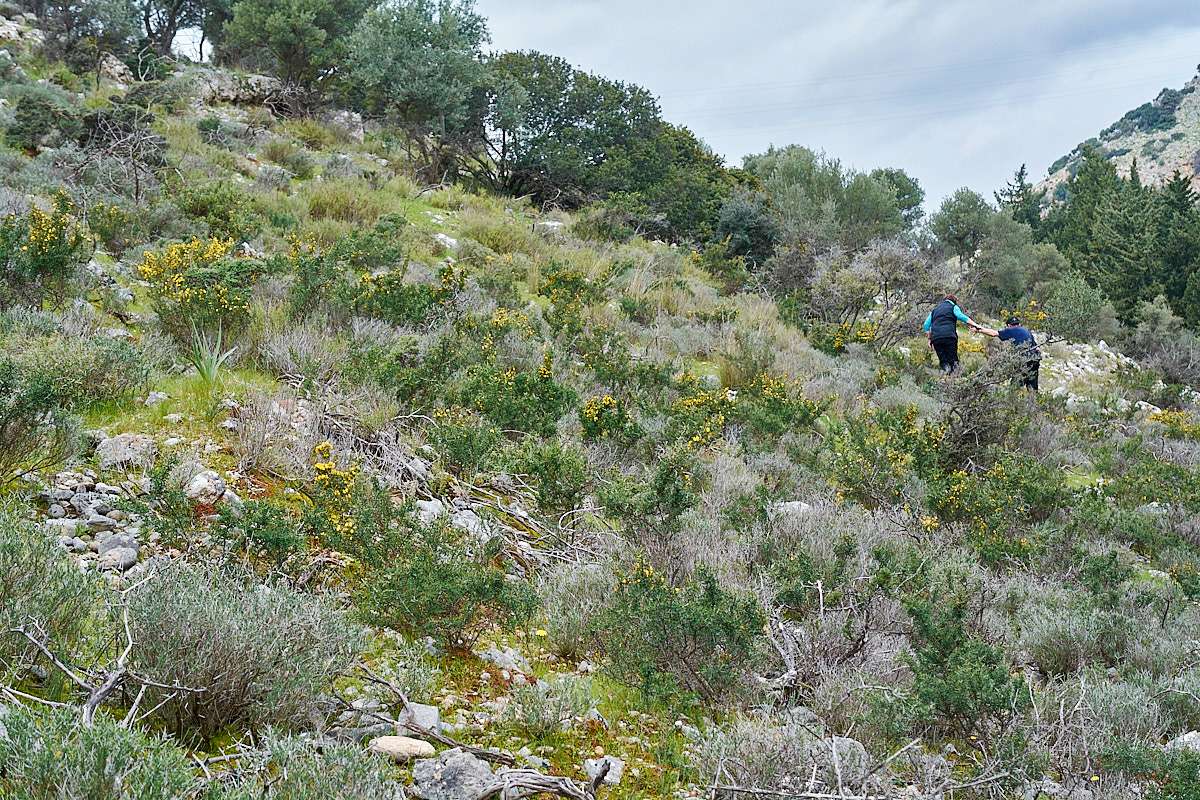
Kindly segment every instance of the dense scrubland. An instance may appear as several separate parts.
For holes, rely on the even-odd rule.
[[[729,169],[687,130],[662,121],[652,95],[536,53],[484,54],[488,27],[468,3],[397,2],[369,8],[307,0],[170,5],[150,2],[0,7],[0,601],[0,796],[26,798],[178,798],[791,797],[1195,797],[1200,781],[1200,460],[1197,200],[1184,178],[1151,187],[1090,150],[1058,200],[1038,196],[1023,169],[990,201],[964,188],[926,219],[920,183],[894,167],[861,172],[807,147],[774,148]],[[942,378],[919,330],[927,309],[950,289],[983,322],[1021,314],[1043,343],[1043,393],[1015,388],[1013,354],[963,333],[964,370]],[[167,57],[178,29],[202,28],[219,67]]]

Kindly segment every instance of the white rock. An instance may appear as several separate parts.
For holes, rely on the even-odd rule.
[[[157,449],[154,440],[148,435],[127,433],[105,439],[97,445],[96,453],[101,469],[110,469],[116,467],[132,466],[149,467],[153,462]]]
[[[422,524],[429,524],[445,513],[445,507],[441,500],[435,498],[430,500],[420,500],[416,501],[418,516]]]
[[[459,244],[457,240],[441,232],[439,232],[434,234],[434,239],[449,251],[457,251]]]
[[[1200,731],[1193,730],[1171,740],[1164,748],[1169,752],[1177,752],[1181,751],[1190,752],[1200,752]]]
[[[137,563],[138,552],[132,548],[118,547],[107,552],[100,556],[98,565],[101,570],[113,570],[123,572]]]
[[[160,391],[152,391],[147,397],[144,402],[144,405],[151,407],[158,405],[167,400],[170,399],[167,393]]]
[[[429,743],[421,740],[403,736],[383,736],[370,740],[369,749],[374,752],[388,757],[397,763],[406,763],[415,759],[433,757],[436,753],[435,748]]]
[[[204,470],[196,475],[189,481],[184,490],[186,496],[194,502],[200,504],[214,506],[220,501],[227,488],[225,481],[213,470]]]

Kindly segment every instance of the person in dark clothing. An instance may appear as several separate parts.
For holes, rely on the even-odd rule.
[[[960,321],[975,331],[980,327],[959,308],[955,295],[947,294],[944,300],[935,307],[926,318],[923,327],[932,350],[937,354],[940,369],[947,374],[953,373],[959,367],[957,326]]]
[[[1024,356],[1020,377],[1020,382],[1022,386],[1036,393],[1039,388],[1039,377],[1041,354],[1035,338],[1029,329],[1021,325],[1020,319],[1014,316],[1007,319],[1005,328],[999,331],[980,327],[980,332],[1010,343]]]

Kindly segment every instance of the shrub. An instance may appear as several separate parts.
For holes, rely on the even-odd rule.
[[[372,189],[365,180],[342,180],[319,181],[308,185],[308,212],[314,220],[330,220],[361,225],[373,225],[383,216],[398,209],[398,202],[394,197]]]
[[[390,272],[377,276],[365,273],[361,276],[359,292],[355,300],[356,309],[365,314],[399,325],[416,325],[426,322],[437,309],[447,304],[462,290],[465,280],[463,273],[452,266],[446,266],[441,270],[438,283],[416,283],[408,281],[404,270]]]
[[[431,527],[417,527],[388,551],[386,563],[369,573],[355,599],[364,618],[372,625],[388,627],[418,636],[432,636],[452,647],[469,649],[481,634],[493,627],[508,629],[529,618],[537,605],[533,590],[523,581],[513,581],[493,562],[499,552],[490,547],[473,554],[460,530],[441,527],[436,523]]]
[[[574,722],[588,714],[595,704],[590,680],[585,677],[573,675],[563,675],[555,678],[520,687],[513,693],[512,700],[506,710],[506,720],[517,726],[526,734],[536,739],[541,739],[560,731],[568,729]]]
[[[832,480],[841,492],[870,507],[888,506],[900,503],[915,492],[914,483],[937,473],[940,447],[945,429],[940,425],[920,420],[915,406],[893,410],[869,410],[860,416],[850,418],[836,430],[830,440],[829,464]]]
[[[566,659],[576,659],[585,656],[592,644],[591,630],[596,619],[607,607],[617,583],[616,578],[610,569],[598,564],[572,564],[561,565],[542,574],[538,580],[537,591],[542,609],[546,616],[547,641],[557,655]]]
[[[56,336],[20,338],[10,343],[7,349],[14,353],[14,359],[29,375],[41,377],[54,388],[55,395],[64,406],[87,408],[103,403],[122,401],[141,391],[149,380],[150,366],[140,351],[126,341],[105,336],[86,338]]]
[[[66,414],[52,375],[44,373],[31,375],[10,359],[0,357],[0,487],[5,487],[21,476],[52,466],[65,458],[72,452],[76,439],[75,421]]]
[[[24,86],[19,89],[13,114],[14,121],[4,132],[5,141],[11,146],[32,153],[48,143],[74,140],[78,136],[81,126],[78,109],[70,102],[68,93],[45,86]]]
[[[907,704],[906,715],[911,723],[942,725],[963,735],[984,730],[989,720],[1001,718],[1016,709],[1025,695],[1022,681],[1010,675],[1008,665],[1001,650],[968,630],[966,624],[968,608],[964,598],[935,591],[924,595],[910,597],[905,605],[913,622],[912,644],[913,650],[907,661],[913,674],[912,697],[897,702]]]
[[[303,549],[307,541],[301,522],[285,509],[266,501],[248,500],[239,510],[227,505],[221,508],[218,534],[225,538],[234,548],[263,555],[277,564]]]
[[[284,168],[294,176],[301,179],[311,178],[315,171],[316,164],[311,155],[305,150],[284,139],[272,139],[262,146],[261,154],[264,158]]]
[[[476,365],[468,369],[466,378],[455,394],[460,405],[474,409],[503,430],[521,431],[543,436],[553,435],[557,422],[576,401],[576,395],[571,389],[556,382],[546,364],[536,372],[518,371],[513,367],[502,371],[491,365]]]
[[[242,577],[176,560],[155,570],[151,579],[139,585],[129,596],[131,632],[137,645],[133,658],[135,668],[158,682],[198,688],[202,693],[157,691],[147,708],[163,703],[157,715],[180,736],[207,739],[234,724],[255,729],[269,724],[290,725],[301,722],[315,709],[321,694],[358,654],[363,644],[362,633],[324,602],[280,586],[255,585]]]
[[[53,210],[47,211],[34,207],[23,215],[11,214],[0,220],[0,308],[17,304],[39,306],[46,300],[63,303],[87,255],[86,238],[72,217],[74,207],[64,194],[56,196]]]
[[[749,717],[739,716],[724,725],[710,727],[690,755],[690,759],[704,780],[784,792],[789,789],[799,791],[812,786],[813,771],[808,756],[810,746],[816,738],[812,727],[798,714],[795,718]],[[728,795],[716,794],[723,800],[736,800],[737,792]]]
[[[515,471],[526,476],[535,492],[540,510],[546,514],[558,515],[567,513],[579,507],[585,494],[588,483],[588,466],[583,454],[578,449],[554,441],[540,442],[529,438],[516,453],[512,466]]]
[[[608,657],[607,668],[618,681],[640,688],[647,696],[663,698],[695,696],[709,703],[729,700],[743,690],[752,667],[760,662],[759,651],[762,641],[763,617],[755,599],[739,597],[721,589],[712,575],[700,569],[691,582],[676,589],[643,563],[620,583],[610,608],[596,621],[595,636]]]
[[[136,212],[116,203],[97,202],[89,207],[87,213],[88,229],[96,240],[112,255],[119,258],[133,245],[146,239],[148,235],[143,221],[144,217],[143,213]]]
[[[198,788],[192,767],[183,750],[172,746],[166,738],[147,736],[100,714],[91,728],[80,724],[77,714],[71,709],[28,709],[15,705],[0,706],[0,782],[0,790],[4,795],[25,800],[62,800],[66,798],[86,798],[90,800],[160,800],[190,796]]]
[[[218,332],[231,333],[241,330],[248,321],[251,290],[257,267],[251,260],[232,256],[233,240],[195,239],[189,242],[172,244],[160,251],[147,252],[137,268],[138,274],[151,284],[150,291],[161,324],[180,342],[191,342],[193,329],[214,333]]]
[[[215,240],[229,240],[233,243],[240,243],[253,237],[263,228],[262,214],[254,200],[235,185],[223,181],[209,184],[183,187],[174,197],[176,204],[185,215],[204,222],[207,226],[209,235]]]
[[[20,626],[31,625],[46,635],[51,650],[69,654],[84,633],[98,596],[99,587],[93,578],[80,572],[58,543],[44,531],[21,517],[14,506],[0,506],[0,648],[0,677],[11,679],[37,660],[36,653],[26,637],[8,632]]]
[[[480,417],[463,409],[439,409],[434,412],[435,423],[427,432],[430,443],[445,462],[465,477],[470,477],[479,472],[499,447],[503,440],[499,431]]]
[[[395,800],[400,796],[398,784],[388,775],[388,769],[380,758],[356,745],[319,744],[307,738],[284,736],[272,731],[260,747],[266,755],[241,771],[232,787],[219,790],[208,800],[320,800],[324,798],[338,798],[342,800]]]
[[[584,438],[589,441],[610,438],[620,441],[632,441],[640,435],[636,421],[627,409],[626,403],[609,394],[589,398],[580,408],[579,416]]]

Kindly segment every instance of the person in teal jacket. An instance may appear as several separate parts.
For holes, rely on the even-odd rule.
[[[979,326],[961,310],[954,294],[947,294],[942,302],[935,306],[926,319],[923,326],[931,349],[937,354],[941,370],[947,374],[953,373],[959,367],[957,326],[960,321],[973,330],[978,330]]]

